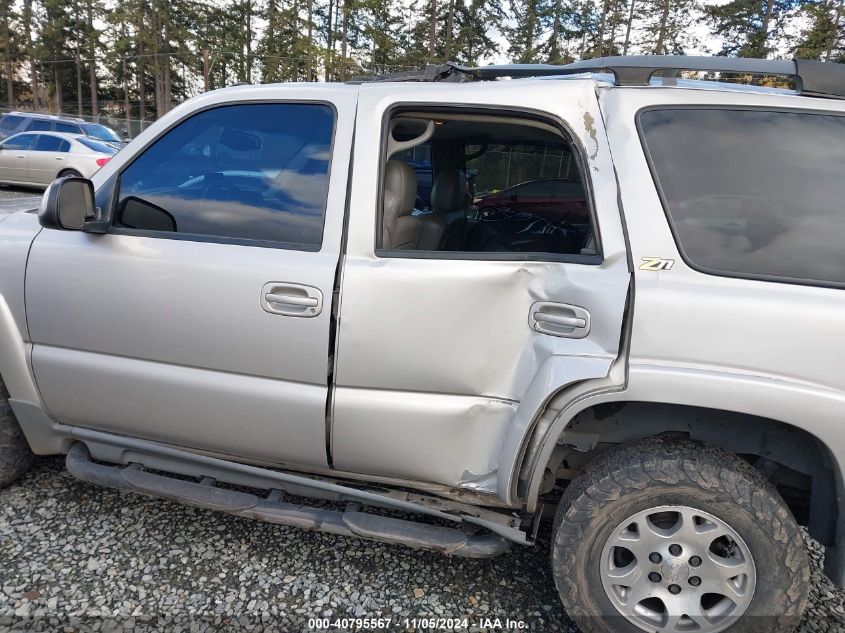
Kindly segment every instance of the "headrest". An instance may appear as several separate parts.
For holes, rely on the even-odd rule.
[[[413,211],[416,199],[417,190],[416,175],[412,166],[403,160],[392,159],[387,162],[385,172],[384,201],[384,211],[385,221],[391,221],[400,216],[408,215]]]
[[[441,171],[437,176],[433,184],[431,198],[434,211],[448,213],[464,207],[467,202],[467,191],[466,178],[464,172],[459,169]]]

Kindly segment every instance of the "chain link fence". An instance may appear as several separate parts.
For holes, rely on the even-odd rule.
[[[113,114],[102,114],[98,116],[80,115],[70,112],[68,108],[61,112],[52,111],[45,108],[37,109],[24,105],[16,109],[0,108],[0,115],[11,112],[38,113],[93,123],[98,123],[112,129],[122,138],[134,138],[154,122],[150,119],[141,120],[122,116],[118,110]]]

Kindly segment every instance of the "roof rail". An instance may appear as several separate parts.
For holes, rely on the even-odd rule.
[[[427,64],[423,69],[389,73],[376,76],[359,75],[354,77],[347,83],[363,83],[388,81],[393,82],[410,82],[415,81],[422,82],[449,81],[453,82],[470,81],[483,78],[479,77],[473,77],[471,72],[478,69],[460,65],[454,62],[447,62],[443,64]]]
[[[469,67],[449,62],[439,66],[429,65],[426,70],[379,77],[376,81],[447,81],[492,80],[505,77],[517,78],[545,76],[560,76],[594,72],[608,72],[613,74],[617,86],[647,86],[655,73],[668,71],[673,76],[682,71],[717,72],[770,76],[787,76],[795,78],[796,91],[803,95],[838,98],[845,98],[845,64],[841,64],[799,59],[791,60],[698,56],[645,55],[606,57],[584,60],[565,65],[537,64],[511,64],[480,67]]]

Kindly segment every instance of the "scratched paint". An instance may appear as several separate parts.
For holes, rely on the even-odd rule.
[[[586,130],[593,142],[594,146],[592,153],[590,155],[590,160],[595,160],[599,150],[599,146],[597,136],[595,125],[595,121],[593,117],[589,112],[584,112],[583,119],[584,125]]]

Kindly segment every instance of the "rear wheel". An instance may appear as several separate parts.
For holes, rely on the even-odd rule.
[[[66,169],[61,171],[58,175],[59,178],[66,177],[82,177],[82,174],[76,170],[72,169]]]
[[[0,489],[4,488],[28,471],[34,461],[34,457],[15,417],[8,402],[9,394],[4,384],[0,380]]]
[[[797,625],[806,602],[809,580],[809,563],[800,530],[776,490],[747,463],[710,445],[662,436],[610,451],[587,466],[565,491],[557,512],[552,550],[553,575],[564,606],[585,632],[681,632],[714,633],[725,631],[787,632]]]

